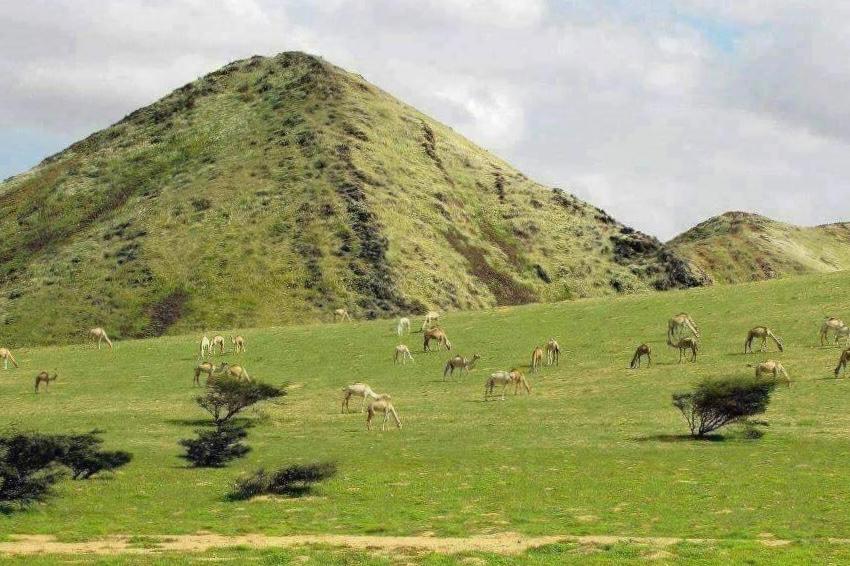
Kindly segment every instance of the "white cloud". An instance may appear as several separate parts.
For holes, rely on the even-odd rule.
[[[0,58],[0,154],[17,132],[28,131],[28,147],[70,143],[232,59],[296,49],[311,51],[352,70],[508,159],[532,177],[573,191],[642,230],[666,237],[724,209],[747,209],[806,224],[850,218],[848,142],[850,138],[850,61],[842,55],[850,50],[850,7],[826,1],[766,0],[692,0],[629,4],[620,2],[519,0],[331,0],[315,3],[304,0],[136,0],[85,2],[37,0],[0,4],[0,18],[6,23]],[[42,158],[42,154],[0,162],[0,178]],[[44,132],[44,144],[31,142],[38,131]]]

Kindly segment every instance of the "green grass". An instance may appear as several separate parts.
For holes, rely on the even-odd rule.
[[[458,353],[483,355],[473,374],[445,383],[440,376],[446,353],[421,354],[421,334],[407,337],[417,361],[404,367],[391,364],[391,353],[398,341],[391,321],[244,330],[248,350],[241,360],[252,375],[272,383],[291,382],[290,394],[281,402],[264,405],[248,415],[255,422],[247,440],[254,450],[246,458],[220,471],[187,469],[176,441],[189,435],[205,413],[195,405],[191,371],[195,360],[195,335],[120,342],[114,352],[94,350],[91,345],[17,349],[21,369],[0,372],[5,422],[45,432],[78,432],[105,428],[105,447],[132,451],[135,460],[111,477],[60,484],[56,497],[25,512],[0,517],[0,534],[54,534],[64,540],[84,540],[116,533],[140,537],[198,532],[287,534],[310,533],[461,536],[513,530],[527,535],[588,534],[754,540],[765,534],[800,542],[786,549],[767,549],[750,542],[724,542],[719,548],[683,545],[667,550],[694,563],[722,561],[724,556],[809,559],[848,551],[819,541],[827,537],[850,538],[850,486],[846,479],[850,417],[850,380],[831,378],[839,348],[817,346],[817,330],[824,315],[847,316],[850,274],[839,273],[728,287],[448,314],[443,323]],[[790,389],[779,387],[764,418],[771,424],[762,440],[746,440],[733,426],[719,442],[698,442],[674,437],[686,432],[685,424],[670,403],[670,395],[704,378],[750,373],[746,365],[770,357],[781,359],[794,381]],[[233,479],[248,470],[328,459],[337,460],[340,472],[309,498],[227,502],[224,497]],[[530,377],[533,395],[482,403],[483,381],[491,371],[527,364],[532,347],[555,335],[565,351],[560,366]],[[366,433],[362,414],[339,414],[340,388],[353,381],[366,381],[377,391],[391,393],[405,427]],[[703,331],[702,354],[697,364],[676,365],[676,352],[663,344],[668,316],[688,311]],[[766,323],[786,341],[785,353],[741,354],[747,329]],[[644,340],[653,345],[655,366],[637,372],[626,369],[635,346]],[[44,395],[31,393],[36,370],[56,368],[61,376]],[[569,546],[531,551],[529,560],[556,562],[576,550]],[[627,561],[632,548],[616,548],[589,554],[602,563],[610,553]],[[374,563],[362,556],[352,563]]]

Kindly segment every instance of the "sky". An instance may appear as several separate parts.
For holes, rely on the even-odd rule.
[[[501,156],[539,182],[564,189],[600,207],[627,224],[666,240],[709,216],[729,210],[747,210],[804,226],[850,219],[850,4],[823,0],[436,0],[115,0],[33,0],[0,2],[0,179],[26,170],[47,156],[230,61],[293,50],[308,51],[358,74]]]

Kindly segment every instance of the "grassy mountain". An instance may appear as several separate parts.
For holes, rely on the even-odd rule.
[[[728,212],[703,222],[673,239],[669,244],[678,253],[689,260],[695,269],[705,272],[717,283],[732,283],[768,279],[800,274],[829,272],[850,269],[850,222],[808,227],[800,227],[772,220],[759,215],[742,212]]]
[[[0,185],[0,339],[8,344],[62,341],[97,323],[126,338],[193,329],[288,323],[323,318],[333,308],[346,306],[354,315],[368,318],[429,309],[465,309],[696,285],[705,281],[661,242],[622,226],[602,211],[563,192],[538,185],[500,159],[353,74],[304,53],[286,53],[271,58],[255,57],[228,65],[176,91]]]

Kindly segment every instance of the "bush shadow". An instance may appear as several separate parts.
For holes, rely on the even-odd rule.
[[[707,435],[700,437],[696,437],[689,434],[655,434],[635,437],[630,439],[637,442],[662,442],[666,443],[687,442],[723,442],[728,439],[722,435]]]

